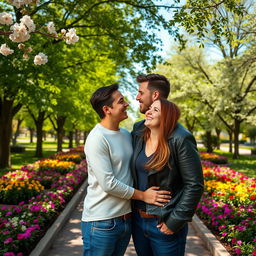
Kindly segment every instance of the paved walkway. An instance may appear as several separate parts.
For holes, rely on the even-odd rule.
[[[81,201],[71,215],[69,221],[63,228],[54,242],[47,254],[47,256],[61,256],[66,255],[71,256],[82,255],[82,243],[80,225],[80,220],[82,212],[82,203]],[[187,240],[186,252],[185,256],[197,256],[201,255],[206,256],[211,256],[209,250],[205,248],[202,242],[196,233],[192,225],[189,225],[189,232]],[[133,246],[132,241],[131,241],[127,249],[125,256],[133,256],[137,255]]]

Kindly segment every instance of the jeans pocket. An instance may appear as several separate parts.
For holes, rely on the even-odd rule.
[[[94,221],[93,224],[93,229],[96,230],[109,231],[114,229],[116,225],[116,221],[113,219],[108,219],[110,220],[106,220]]]

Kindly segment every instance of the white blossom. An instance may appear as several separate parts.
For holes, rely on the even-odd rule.
[[[48,58],[44,53],[40,53],[34,57],[34,64],[37,65],[42,65],[47,63],[48,62]]]
[[[61,29],[61,34],[65,35],[66,34],[66,30],[65,29]]]
[[[26,52],[24,55],[23,53],[23,58],[26,60],[30,59],[29,58],[29,56]]]
[[[47,25],[48,32],[51,34],[53,34],[57,36],[57,33],[55,28],[55,24],[53,22],[49,22]]]
[[[24,16],[20,19],[20,22],[26,26],[29,32],[31,32],[35,31],[35,25],[33,21],[30,17],[31,16],[26,15]]]
[[[27,4],[27,5],[35,3],[37,4],[39,1],[31,0],[8,0],[9,3],[17,8],[21,8],[22,6]]]
[[[0,52],[1,54],[6,56],[13,53],[14,51],[7,46],[6,44],[2,44],[0,48]]]
[[[13,24],[13,19],[12,15],[6,12],[2,12],[1,14],[0,12],[0,24],[5,25],[9,25]]]
[[[27,41],[30,37],[30,35],[26,27],[23,23],[17,24],[19,23],[15,23],[10,29],[14,32],[8,37],[14,42],[22,42]]]
[[[70,28],[72,29],[69,29],[65,36],[66,43],[68,44],[72,44],[76,43],[79,39],[79,38],[76,34],[76,30],[74,28]]]
[[[22,50],[25,48],[25,45],[21,43],[19,45],[18,43],[18,47],[21,51]]]

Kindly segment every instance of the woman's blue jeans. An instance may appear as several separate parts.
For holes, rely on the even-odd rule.
[[[188,226],[187,224],[178,232],[171,235],[167,235],[162,233],[156,226],[158,225],[158,218],[142,218],[137,211],[133,213],[132,235],[136,251],[138,256],[184,256],[185,252],[186,239],[188,231]]]
[[[82,235],[84,252],[83,255],[86,256],[123,256],[125,252],[129,242],[131,235],[131,218],[125,220],[118,218],[114,218],[106,220],[86,222],[82,222]]]

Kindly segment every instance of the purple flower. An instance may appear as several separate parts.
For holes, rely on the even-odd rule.
[[[246,230],[246,227],[244,226],[238,226],[237,229],[238,231],[242,232]]]
[[[223,235],[222,236],[224,237],[228,234],[225,232],[221,234]]]
[[[239,248],[235,248],[235,253],[238,255],[242,254],[241,253],[241,249]]]
[[[13,240],[14,239],[10,237],[8,238],[4,241],[4,244],[8,244],[12,242]]]
[[[15,253],[11,252],[8,252],[4,253],[4,256],[15,256]]]
[[[6,216],[8,216],[12,215],[12,212],[10,211],[6,213]]]

